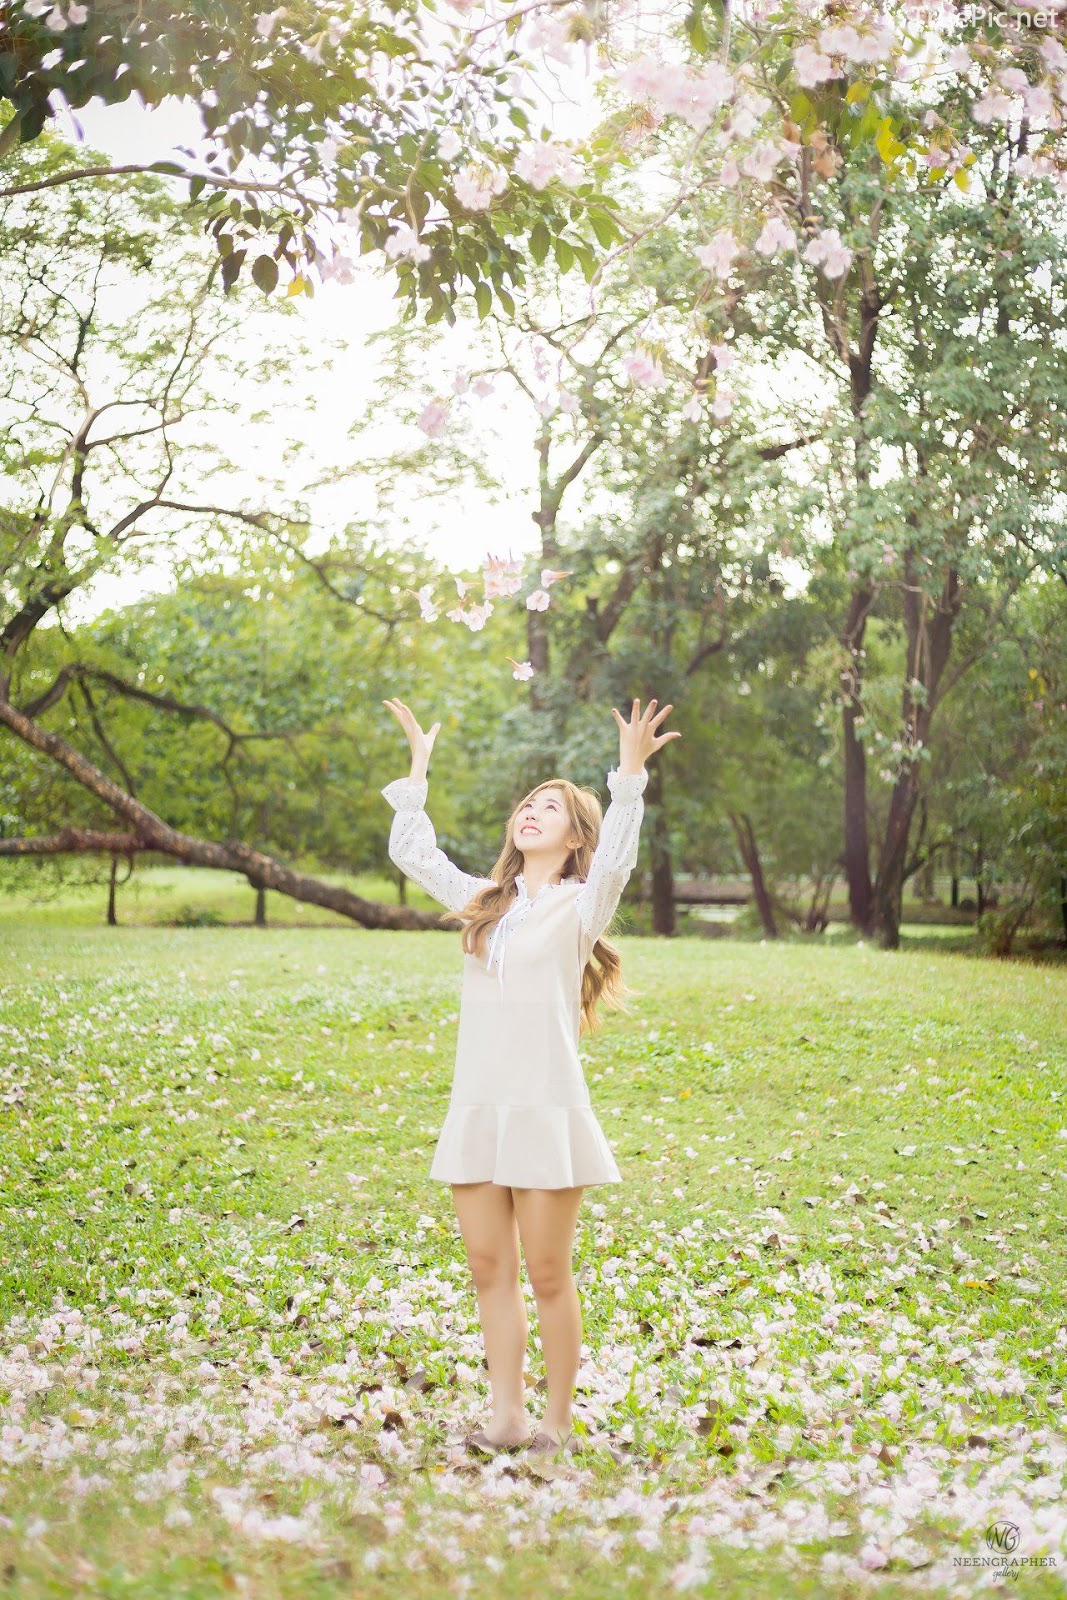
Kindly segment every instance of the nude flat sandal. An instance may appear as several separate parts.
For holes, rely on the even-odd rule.
[[[532,1436],[526,1447],[530,1453],[540,1455],[553,1455],[561,1451],[572,1453],[580,1450],[593,1441],[584,1441],[572,1431],[563,1442],[558,1441],[549,1433],[539,1430]]]
[[[514,1454],[527,1449],[529,1441],[512,1444],[499,1443],[489,1438],[483,1430],[478,1429],[465,1437],[464,1442],[467,1448],[484,1455],[495,1455],[500,1453]]]

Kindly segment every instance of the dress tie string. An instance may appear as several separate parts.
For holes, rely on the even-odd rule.
[[[485,970],[491,972],[495,960],[498,968],[498,979],[501,998],[504,994],[503,982],[505,954],[509,935],[525,918],[535,903],[529,896],[523,875],[519,872],[514,883],[519,898],[497,922],[489,936]],[[560,884],[544,884],[539,892],[539,896],[545,889],[583,881],[573,876],[559,880]]]
[[[504,995],[504,965],[508,932],[522,920],[526,912],[532,904],[528,896],[524,880],[521,874],[517,877],[515,885],[519,898],[497,922],[490,936],[486,964],[486,971],[491,972],[495,960],[498,968],[498,981],[501,999]]]

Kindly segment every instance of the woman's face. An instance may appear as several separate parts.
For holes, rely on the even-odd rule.
[[[570,850],[576,848],[579,841],[573,831],[561,791],[554,788],[546,788],[538,792],[523,804],[518,813],[513,828],[513,841],[526,860],[563,861]]]

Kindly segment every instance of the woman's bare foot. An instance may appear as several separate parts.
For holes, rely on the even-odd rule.
[[[558,1445],[563,1443],[573,1434],[573,1425],[570,1421],[560,1424],[544,1419],[537,1426],[535,1431],[538,1435],[549,1438]]]
[[[491,1443],[503,1446],[512,1446],[525,1444],[531,1438],[531,1429],[524,1415],[520,1417],[493,1418],[481,1431]]]

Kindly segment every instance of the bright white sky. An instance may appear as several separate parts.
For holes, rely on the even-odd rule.
[[[337,462],[357,460],[357,448],[345,438],[351,425],[374,410],[376,352],[367,346],[368,336],[395,320],[394,281],[380,269],[367,267],[352,284],[328,283],[296,302],[309,343],[343,348],[332,373],[282,371],[274,397],[258,388],[248,396],[249,410],[273,407],[279,414],[284,436],[304,441],[299,474],[301,485]],[[501,386],[491,403],[499,474],[509,486],[508,504],[494,504],[475,487],[449,500],[434,498],[418,504],[407,526],[383,526],[379,533],[388,543],[412,538],[452,571],[472,577],[488,552],[521,556],[537,548],[537,531],[529,517],[534,505],[533,417],[524,404],[504,394]],[[172,154],[177,146],[196,147],[202,142],[199,116],[193,104],[172,100],[150,111],[134,99],[112,107],[96,101],[58,120],[56,130],[104,151],[118,164],[156,160]],[[579,69],[552,83],[544,114],[547,126],[560,138],[581,136],[596,116],[590,80]],[[167,585],[171,576],[165,567],[148,565],[136,574],[101,578],[82,599],[77,615],[85,617]],[[356,476],[343,488],[319,491],[313,502],[322,542],[354,513],[366,515],[373,509]],[[462,325],[452,330],[441,324],[447,355],[423,381],[415,373],[410,397],[419,404],[447,390],[450,373],[464,365],[468,344]],[[245,432],[235,422],[222,440],[235,464],[234,504],[255,478],[255,460],[249,460]],[[423,439],[412,427],[382,419],[374,443],[384,451],[407,448]],[[297,410],[286,398],[294,394],[315,396],[311,411]]]

